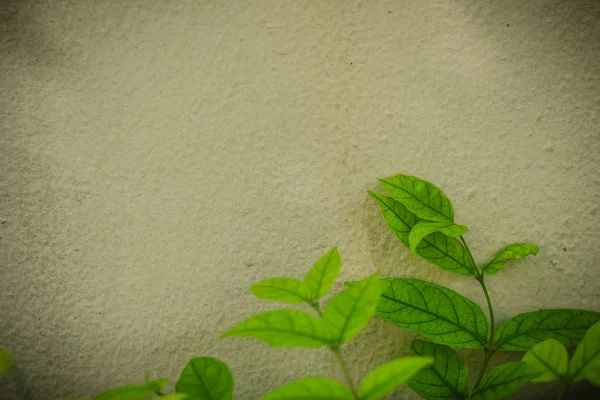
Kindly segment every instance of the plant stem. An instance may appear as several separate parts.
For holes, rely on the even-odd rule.
[[[494,347],[495,319],[490,296],[485,284],[483,271],[479,271],[471,251],[464,237],[461,234],[460,238],[474,266],[474,270],[475,278],[479,283],[484,293],[488,308],[490,319],[490,335],[488,343],[484,349],[485,356],[483,364],[475,384],[473,389],[475,389],[479,386],[487,368],[490,360],[495,351]]]
[[[488,347],[493,353],[494,347],[494,333],[495,321],[493,309],[490,297],[486,286],[484,280],[483,274],[476,278],[480,284],[483,290],[487,303],[490,316],[490,329],[491,329],[489,342]]]
[[[567,389],[569,385],[569,380],[567,379],[565,379],[563,384],[562,384],[557,397],[557,400],[562,400]]]
[[[336,357],[341,367],[345,379],[348,386],[351,390],[355,400],[359,400],[359,395],[350,375],[345,361],[341,354],[339,347],[335,347],[331,346],[330,348]]]
[[[481,382],[490,360],[493,353],[493,351],[491,351],[487,348],[484,349],[485,355],[485,356],[483,364],[473,388],[473,390],[477,388],[480,384]]]

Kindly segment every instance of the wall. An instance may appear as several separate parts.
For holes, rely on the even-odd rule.
[[[113,386],[142,380],[146,369],[154,376],[175,378],[190,356],[213,355],[229,363],[236,378],[236,399],[252,399],[292,379],[318,373],[340,376],[332,358],[324,351],[271,349],[250,339],[218,340],[219,334],[251,314],[275,306],[253,298],[246,290],[254,282],[272,276],[300,276],[329,248],[338,244],[344,261],[340,281],[359,278],[378,269],[386,276],[411,276],[442,283],[485,304],[476,283],[410,256],[388,229],[366,189],[380,189],[375,178],[402,172],[420,176],[440,186],[454,202],[458,221],[469,226],[468,241],[481,262],[510,241],[536,241],[541,247],[539,255],[508,268],[489,282],[500,322],[514,314],[544,307],[600,308],[599,262],[600,196],[600,3],[593,1],[304,1],[3,1],[0,7],[0,267],[0,342],[13,350],[19,370],[3,385],[10,398],[48,399],[60,396],[91,395]],[[406,353],[413,334],[375,320],[346,352],[356,378],[377,363]],[[479,352],[465,352],[474,372],[482,361]],[[394,398],[414,398],[407,388]],[[518,356],[501,354],[495,362]]]

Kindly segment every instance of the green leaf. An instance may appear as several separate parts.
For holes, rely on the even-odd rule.
[[[479,387],[474,390],[469,398],[471,400],[494,400],[504,398],[514,393],[524,384],[540,375],[540,372],[533,368],[529,364],[522,362],[513,362],[503,364],[493,369],[481,383]]]
[[[549,339],[537,344],[523,356],[522,361],[530,365],[541,372],[543,374],[531,380],[533,382],[548,382],[560,379],[567,375],[568,359],[568,355],[567,350],[562,343],[554,339]]]
[[[327,253],[318,260],[304,278],[304,284],[311,294],[311,299],[319,299],[327,293],[337,278],[341,265],[341,258],[336,246]]]
[[[403,278],[380,279],[383,283],[383,292],[377,307],[377,314],[380,318],[391,321],[400,327],[409,329],[422,334],[437,343],[466,348],[481,348],[487,344],[489,336],[489,326],[485,315],[479,306],[470,300],[450,289],[428,282],[416,279]]]
[[[569,365],[569,374],[571,382],[576,382],[583,379],[587,379],[596,385],[600,385],[600,322],[597,322],[588,330],[583,339],[577,347]]]
[[[305,302],[310,302],[312,296],[311,293],[301,280],[290,278],[272,278],[260,282],[252,286],[250,290],[255,296],[262,299],[279,301],[294,304]]]
[[[520,351],[528,351],[536,344],[552,338],[557,340],[567,347],[576,346],[584,336],[586,331],[596,322],[600,320],[600,313],[585,310],[563,309],[547,309],[521,314],[509,320],[498,329],[494,342],[496,349]]]
[[[468,368],[464,360],[453,350],[447,346],[419,340],[415,340],[410,345],[412,353],[421,356],[433,357],[433,364],[423,369],[409,381],[410,387],[423,398],[427,400],[453,399],[460,400],[467,398],[468,386]]]
[[[95,400],[143,400],[161,390],[168,383],[168,379],[157,379],[144,384],[123,386],[106,391],[101,393],[95,397]]]
[[[6,349],[2,348],[0,348],[0,376],[4,375],[11,367],[13,363],[13,360],[11,354]]]
[[[163,396],[160,397],[160,400],[177,400],[192,399],[190,396],[184,393],[176,393],[172,394]]]
[[[534,244],[524,243],[514,243],[506,246],[500,250],[490,262],[482,264],[482,271],[487,274],[494,274],[502,268],[506,262],[515,259],[521,259],[529,255],[537,255],[538,250],[538,246]]]
[[[424,238],[417,247],[417,253],[425,259],[439,266],[445,270],[468,276],[474,275],[474,265],[466,250],[459,241],[453,238],[449,238],[441,233],[437,232],[429,236]],[[391,197],[382,195],[369,191],[368,193],[377,201],[386,222],[399,239],[406,247],[410,247],[409,238],[409,234],[411,230],[419,221],[403,204],[395,200]]]
[[[433,363],[433,358],[427,357],[406,357],[394,360],[381,365],[373,369],[362,381],[359,388],[359,396],[361,400],[377,400],[390,393],[404,384],[412,377],[425,367]]]
[[[467,231],[467,227],[463,225],[457,225],[448,221],[421,221],[414,226],[410,232],[409,236],[409,240],[411,253],[411,257],[416,257],[417,247],[424,238],[434,233],[439,232],[448,237],[455,238],[460,236]]]
[[[331,339],[339,343],[346,342],[355,336],[364,328],[375,313],[375,310],[381,294],[381,284],[378,278],[378,273],[375,273],[340,293],[327,303],[322,315],[322,321],[326,328]]]
[[[408,210],[414,214],[419,218],[432,221],[454,221],[454,210],[452,204],[443,192],[439,188],[428,182],[413,176],[399,174],[397,175],[379,180],[392,197],[406,206]]]
[[[234,385],[234,379],[229,369],[225,363],[215,358],[209,357],[197,357],[190,360],[186,365],[182,371],[180,377],[175,386],[177,392],[187,395],[187,399],[194,400],[231,400],[233,395]]]
[[[276,310],[258,314],[244,321],[235,327],[224,333],[221,338],[232,336],[238,336],[253,337],[263,341],[274,347],[319,347],[328,345],[329,339],[321,321],[312,315],[302,311],[294,310]]]
[[[312,400],[316,399],[321,400],[353,400],[353,396],[351,390],[340,382],[329,378],[321,377],[308,377],[287,384],[272,391],[261,398],[263,400]]]

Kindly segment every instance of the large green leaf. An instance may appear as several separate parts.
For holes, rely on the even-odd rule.
[[[180,377],[175,386],[176,391],[187,395],[187,399],[192,400],[231,400],[233,396],[234,384],[234,379],[227,365],[218,359],[210,357],[198,357],[190,360],[182,371]]]
[[[379,180],[392,197],[406,206],[413,214],[422,219],[433,221],[454,221],[454,212],[452,204],[443,192],[439,188],[428,182],[413,176],[399,174],[391,177],[385,178]]]
[[[341,258],[336,246],[317,261],[309,271],[304,279],[304,286],[310,291],[312,299],[317,299],[323,296],[327,293],[338,276],[341,265]]]
[[[515,259],[521,259],[529,255],[537,255],[538,250],[538,246],[534,244],[524,243],[514,243],[506,246],[500,250],[490,262],[482,264],[482,271],[487,274],[494,274],[502,268],[506,262]]]
[[[359,388],[359,395],[361,400],[378,400],[404,384],[422,369],[433,363],[433,358],[429,357],[404,357],[383,364],[373,369],[362,381]]]
[[[453,350],[447,346],[419,340],[414,340],[410,346],[412,353],[421,356],[433,357],[433,364],[423,369],[410,380],[409,384],[412,389],[423,398],[427,400],[435,400],[450,399],[461,400],[467,398],[468,386],[468,368],[464,360]]]
[[[428,282],[416,279],[404,278],[388,278],[383,280],[383,291],[377,307],[377,315],[383,319],[391,321],[400,327],[409,329],[420,333],[437,343],[466,348],[481,348],[487,344],[489,336],[489,325],[485,315],[479,306],[470,300],[450,289]]]
[[[450,238],[438,232],[424,238],[417,247],[417,254],[429,261],[441,267],[442,269],[463,275],[470,276],[474,274],[474,265],[466,250],[458,240],[454,238]],[[406,247],[410,247],[409,238],[410,231],[420,220],[413,214],[401,203],[388,196],[382,195],[369,191],[368,193],[377,201],[386,222],[399,239]]]
[[[361,331],[375,313],[375,310],[381,294],[381,284],[377,272],[340,293],[327,303],[322,315],[322,321],[329,334],[330,338],[334,341],[340,343],[348,341]]]
[[[305,302],[311,302],[312,294],[301,280],[290,278],[272,278],[260,282],[252,286],[250,290],[255,296],[262,299],[279,301],[294,304]]]
[[[13,360],[10,353],[6,349],[2,348],[0,348],[0,376],[4,375],[10,368],[13,364]]]
[[[481,383],[479,387],[474,390],[469,398],[473,400],[494,400],[504,398],[514,393],[524,384],[540,375],[540,372],[533,368],[529,364],[522,362],[513,362],[503,364],[493,369]]]
[[[457,225],[448,221],[420,221],[410,230],[409,239],[411,253],[411,257],[416,257],[417,247],[424,238],[434,233],[438,232],[448,237],[455,238],[460,236],[467,231],[467,227],[463,225]]]
[[[535,345],[523,356],[522,361],[529,364],[543,374],[531,380],[533,382],[548,382],[560,379],[567,375],[568,361],[568,355],[567,350],[562,343],[554,339],[549,339]]]
[[[546,309],[518,315],[504,323],[497,331],[494,341],[496,348],[503,350],[528,351],[536,344],[552,338],[557,340],[567,347],[576,346],[584,336],[586,331],[596,322],[600,320],[600,313],[585,310],[563,309]]]
[[[258,314],[244,321],[235,327],[224,333],[221,338],[232,336],[241,336],[252,337],[264,341],[270,345],[276,347],[319,347],[327,345],[330,342],[321,320],[306,312],[295,310],[276,310]]]
[[[263,400],[349,400],[353,400],[353,396],[351,390],[340,382],[329,378],[321,377],[310,377],[291,382],[272,391],[261,398]]]
[[[162,390],[163,387],[168,383],[168,379],[158,379],[145,383],[147,384],[131,385],[122,386],[101,393],[95,397],[95,400],[143,400]]]
[[[600,385],[600,322],[597,322],[588,330],[583,339],[577,347],[569,366],[569,372],[570,380],[575,382],[583,379],[587,379],[596,385]]]

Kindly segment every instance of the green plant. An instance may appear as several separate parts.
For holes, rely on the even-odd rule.
[[[389,195],[368,192],[377,202],[388,225],[402,243],[411,249],[412,256],[417,254],[447,271],[474,277],[482,288],[489,314],[489,322],[481,308],[474,302],[450,289],[422,280],[406,278],[382,278],[383,290],[375,312],[379,317],[421,334],[434,343],[416,341],[410,346],[413,354],[433,356],[433,364],[425,368],[409,381],[409,385],[425,399],[498,399],[510,395],[526,382],[539,379],[541,372],[525,360],[498,366],[484,377],[490,359],[498,350],[513,351],[527,351],[548,339],[553,339],[562,346],[574,346],[579,343],[588,329],[600,319],[600,313],[585,310],[557,309],[542,310],[521,314],[507,321],[495,332],[494,310],[485,282],[486,276],[496,274],[508,261],[538,254],[538,245],[523,243],[509,244],[503,248],[488,262],[477,265],[463,235],[468,227],[454,223],[454,208],[445,194],[433,184],[415,177],[400,174],[380,180]],[[483,364],[472,390],[468,391],[466,363],[449,346],[467,348],[482,348],[484,352]],[[587,374],[599,374],[597,368]],[[596,384],[599,379],[586,377]]]
[[[600,386],[600,313],[586,310],[562,309],[545,309],[517,315],[495,329],[494,311],[485,281],[486,276],[496,274],[508,261],[538,254],[538,245],[526,243],[510,244],[501,249],[490,261],[477,265],[464,236],[468,227],[454,223],[454,209],[446,194],[430,183],[412,176],[396,175],[380,181],[390,195],[368,192],[377,201],[388,225],[404,245],[410,248],[411,257],[418,255],[446,270],[474,278],[482,288],[489,316],[473,301],[448,288],[423,280],[408,278],[379,278],[377,272],[358,282],[346,282],[347,289],[336,295],[322,309],[321,300],[336,280],[341,266],[341,258],[336,247],[332,249],[315,263],[304,279],[272,278],[253,285],[249,290],[258,298],[293,304],[307,304],[315,314],[295,309],[286,309],[264,312],[251,317],[224,333],[222,337],[239,336],[259,339],[274,347],[327,347],[339,363],[346,384],[327,377],[310,377],[291,382],[266,394],[262,400],[377,400],[406,383],[423,398],[433,400],[449,399],[495,400],[511,395],[527,382],[561,381],[560,399],[570,385],[585,379]],[[100,393],[94,400],[141,400],[158,396],[165,400],[232,400],[235,380],[226,364],[212,357],[197,357],[188,362],[175,385],[175,393],[166,395],[163,391],[168,379],[145,380],[143,384],[123,386]],[[375,368],[356,387],[342,354],[342,345],[355,338],[374,315],[421,334],[431,341],[414,340],[409,347],[414,356],[389,361]],[[473,388],[469,391],[467,364],[451,347],[483,349],[484,359]],[[502,364],[485,374],[490,358],[499,351],[526,351],[521,361]],[[0,347],[0,376],[10,368],[13,360],[7,351]],[[569,362],[566,347],[578,346]]]
[[[597,322],[589,329],[583,339],[577,347],[573,356],[569,362],[567,348],[559,341],[555,339],[548,339],[535,345],[523,357],[522,361],[529,364],[542,374],[533,379],[533,382],[542,382],[561,381],[562,385],[559,397],[563,395],[568,386],[581,380],[587,379],[596,385],[600,385],[600,322]]]
[[[374,314],[376,306],[381,294],[381,284],[377,273],[355,283],[350,287],[335,296],[321,309],[320,299],[328,292],[338,275],[341,265],[341,259],[337,248],[333,248],[315,263],[303,280],[288,278],[275,278],[266,280],[253,285],[249,290],[258,298],[294,304],[304,303],[310,306],[317,315],[293,309],[269,311],[251,317],[223,334],[222,337],[237,336],[248,336],[261,340],[274,347],[328,347],[339,363],[346,385],[336,380],[323,377],[309,377],[289,383],[265,395],[262,400],[275,400],[292,399],[296,400],[317,398],[322,399],[374,400],[379,399],[405,383],[420,370],[433,362],[433,358],[416,356],[398,359],[382,364],[371,371],[357,387],[352,379],[341,351],[341,347],[356,336],[366,325]]]

